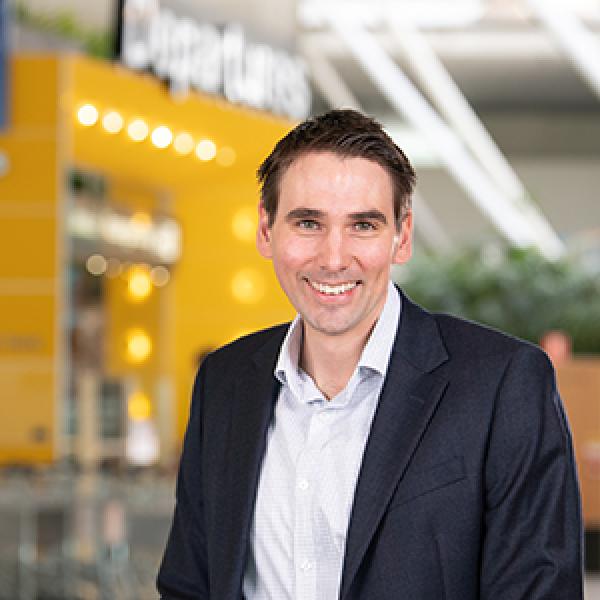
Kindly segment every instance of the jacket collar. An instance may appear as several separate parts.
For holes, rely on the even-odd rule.
[[[340,595],[341,600],[347,595],[356,574],[379,523],[384,515],[393,493],[404,473],[433,415],[447,385],[447,380],[436,373],[436,369],[449,358],[441,338],[435,318],[402,295],[402,314],[386,377],[369,435],[357,484],[348,531]]]
[[[283,326],[273,330],[262,347],[253,354],[250,361],[244,361],[244,357],[240,357],[240,363],[244,364],[230,388],[233,397],[222,399],[231,403],[231,436],[223,472],[215,515],[220,524],[215,529],[218,533],[218,539],[212,539],[213,553],[210,566],[211,584],[211,597],[227,600],[238,600],[242,595],[242,581],[249,543],[250,531],[261,462],[265,453],[268,427],[273,415],[274,405],[279,393],[280,384],[273,375],[277,355],[287,328]]]

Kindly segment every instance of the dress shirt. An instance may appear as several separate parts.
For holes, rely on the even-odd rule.
[[[400,295],[390,282],[384,308],[364,348],[356,368],[345,388],[328,402],[310,376],[298,366],[304,329],[300,315],[293,321],[282,344],[274,374],[282,385],[267,436],[267,446],[260,473],[243,584],[245,600],[334,600],[339,594],[347,531],[355,488],[366,442],[385,376],[400,317],[401,306]]]

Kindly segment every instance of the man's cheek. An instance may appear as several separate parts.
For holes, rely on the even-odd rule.
[[[290,241],[281,246],[278,258],[279,258],[280,262],[290,267],[299,266],[311,260],[312,256],[314,256],[314,251],[311,244],[304,241]]]

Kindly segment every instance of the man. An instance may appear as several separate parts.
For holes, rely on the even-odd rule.
[[[258,171],[262,186],[257,243],[260,254],[272,260],[280,284],[299,314],[293,323],[247,336],[209,355],[197,375],[177,486],[177,501],[172,529],[158,578],[158,587],[164,599],[265,600],[576,600],[582,598],[580,505],[569,430],[546,355],[532,345],[457,318],[426,313],[389,283],[391,264],[404,264],[411,255],[412,216],[409,202],[415,178],[409,162],[376,122],[350,110],[334,111],[302,123],[280,141]]]

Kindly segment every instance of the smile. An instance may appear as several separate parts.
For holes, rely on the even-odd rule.
[[[317,291],[323,294],[330,295],[339,295],[347,292],[353,289],[358,285],[358,281],[349,282],[336,285],[331,285],[320,283],[315,281],[307,280],[310,286]]]

